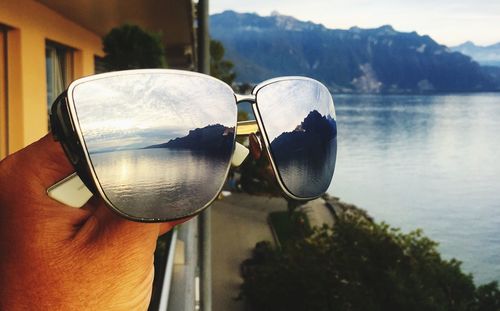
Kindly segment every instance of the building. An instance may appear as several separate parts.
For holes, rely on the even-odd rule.
[[[57,95],[64,90],[72,80],[95,73],[96,60],[103,55],[101,43],[101,38],[112,28],[127,23],[136,24],[147,30],[163,33],[167,58],[170,67],[186,69],[194,69],[195,41],[194,31],[193,4],[190,0],[170,0],[156,1],[152,0],[130,1],[111,0],[107,1],[85,0],[60,1],[55,0],[1,0],[0,5],[0,159],[38,139],[48,132],[48,109]]]

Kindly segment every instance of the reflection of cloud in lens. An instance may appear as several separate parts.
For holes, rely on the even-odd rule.
[[[75,87],[73,97],[82,133],[90,152],[121,149],[138,148],[186,135],[192,129],[204,127],[211,124],[222,124],[232,128],[236,122],[236,107],[232,91],[225,85],[216,80],[201,76],[167,73],[133,73],[86,82]]]
[[[135,149],[142,148],[150,142],[161,142],[179,137],[184,136],[184,132],[177,129],[162,128],[154,131],[150,129],[131,129],[122,132],[116,131],[102,131],[94,135],[90,135],[86,136],[86,142],[90,152],[96,152],[111,151],[127,149]]]

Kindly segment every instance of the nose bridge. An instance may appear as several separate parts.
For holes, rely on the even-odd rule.
[[[245,121],[238,121],[237,128],[237,135],[241,136],[246,136],[252,133],[256,133],[259,132],[259,128],[258,124],[256,120],[255,110],[253,108],[252,111],[253,116],[254,114],[254,119],[249,120]],[[239,94],[235,94],[237,104],[248,103],[252,105],[253,106],[256,102],[256,100],[255,95],[251,94],[243,95]]]
[[[249,102],[253,104],[256,102],[256,98],[254,94],[249,94],[243,95],[239,94],[235,94],[237,103],[238,104],[242,102]]]

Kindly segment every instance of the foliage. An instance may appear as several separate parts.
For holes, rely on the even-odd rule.
[[[233,86],[233,90],[234,88],[236,92],[240,94],[251,94],[252,91],[254,87],[255,86],[247,82],[242,82],[244,83],[235,83]]]
[[[406,234],[383,223],[378,224],[355,213],[345,213],[336,220],[334,228],[315,228],[311,235],[294,241],[279,249],[274,249],[268,245],[259,249],[259,260],[246,260],[243,270],[244,283],[240,292],[254,310],[289,310],[433,310],[500,310],[500,292],[496,283],[492,283],[476,288],[471,275],[463,274],[459,260],[443,260],[437,250],[437,243],[424,236],[419,230]]]
[[[500,310],[500,292],[498,289],[498,282],[492,282],[487,284],[479,286],[476,291],[475,296],[475,304],[474,311],[479,311]]]
[[[302,212],[298,211],[294,211],[291,213],[288,211],[277,211],[269,214],[269,221],[272,226],[277,237],[281,244],[285,244],[289,242],[287,241],[303,238],[310,234],[311,230],[309,222],[307,216]]]
[[[244,111],[238,110],[237,119],[239,121],[248,121],[249,119],[249,113],[246,111]]]
[[[236,75],[233,70],[234,64],[230,61],[224,60],[225,50],[223,45],[220,41],[212,40],[210,42],[210,71],[211,75],[225,82],[229,85],[232,85],[235,79]]]
[[[103,39],[103,49],[106,54],[103,60],[108,70],[120,70],[146,68],[162,68],[166,67],[165,54],[163,45],[159,34],[148,32],[135,25],[126,24],[112,29]]]

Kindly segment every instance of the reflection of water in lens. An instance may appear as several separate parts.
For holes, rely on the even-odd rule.
[[[277,165],[282,179],[290,192],[300,197],[310,197],[324,192],[328,189],[335,166],[336,153],[337,147],[336,138],[327,142],[320,148],[305,149],[292,151],[288,157],[279,157],[285,150],[278,150],[275,153],[276,165]]]
[[[178,218],[191,214],[206,204],[212,199],[219,189],[220,185],[217,181],[224,179],[227,167],[228,160],[223,157],[198,153],[186,150],[163,149],[142,149],[92,154],[91,159],[100,182],[107,197],[118,209],[132,216],[137,215],[141,217],[162,218]]]
[[[327,88],[318,82],[311,79],[291,78],[264,85],[260,90],[257,86],[256,100],[258,111],[265,127],[265,133],[270,144],[270,151],[278,172],[281,182],[292,195],[302,198],[309,198],[319,196],[327,189],[332,177],[335,165],[337,131],[333,101]]]
[[[336,137],[337,133],[336,122],[329,116],[323,116],[316,110],[312,110],[304,119],[300,124],[293,126],[294,130],[284,132],[274,139],[271,143],[271,151],[282,180],[287,189],[293,194],[303,198],[316,196],[326,191],[330,183],[334,171],[336,154]]]

